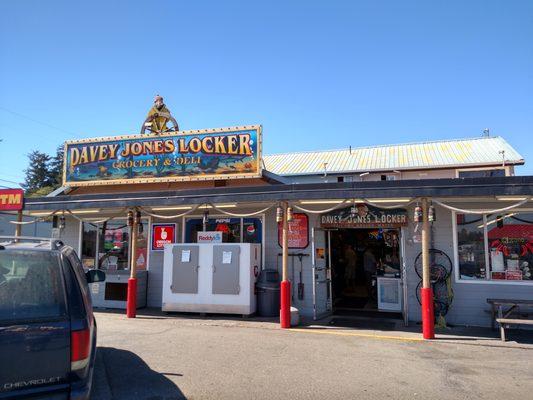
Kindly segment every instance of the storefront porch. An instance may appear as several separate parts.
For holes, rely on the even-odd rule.
[[[394,228],[399,232],[397,273],[389,270],[393,278],[399,278],[401,298],[398,302],[405,324],[421,321],[417,290],[420,280],[413,265],[421,250],[419,234],[420,228],[413,220],[417,200],[422,197],[432,199],[437,218],[431,225],[431,247],[442,251],[452,262],[452,271],[446,290],[451,292],[445,320],[448,324],[486,326],[490,325],[490,316],[487,312],[486,297],[531,298],[531,281],[524,271],[521,281],[494,279],[502,275],[486,274],[490,262],[490,252],[477,261],[477,270],[472,272],[472,263],[467,264],[465,252],[469,245],[462,242],[468,239],[456,226],[461,215],[470,214],[448,209],[454,207],[461,210],[487,210],[485,214],[476,214],[490,226],[494,218],[488,211],[511,207],[514,213],[527,213],[531,203],[526,201],[533,193],[533,177],[503,177],[497,178],[443,179],[349,183],[335,183],[292,185],[284,184],[171,191],[86,194],[27,199],[25,213],[39,218],[53,214],[57,217],[64,216],[64,226],[56,232],[66,243],[78,250],[85,267],[95,267],[112,242],[121,242],[120,251],[102,262],[112,269],[127,269],[129,265],[129,233],[126,221],[127,211],[134,208],[141,212],[143,231],[138,239],[136,255],[144,262],[137,263],[140,270],[147,270],[147,307],[160,307],[162,300],[163,252],[153,248],[152,238],[154,226],[169,224],[175,227],[175,241],[179,243],[194,242],[196,232],[202,229],[205,218],[206,230],[224,228],[226,243],[261,243],[263,268],[281,269],[276,208],[280,201],[287,201],[295,212],[307,215],[309,241],[299,249],[289,249],[289,254],[306,254],[302,257],[290,256],[289,277],[293,283],[292,302],[303,317],[319,319],[335,312],[334,295],[339,288],[335,281],[335,270],[341,262],[331,245],[330,231],[336,226],[324,226],[321,216],[359,204],[385,209],[403,209],[407,223],[392,227],[386,217],[382,223],[373,222],[359,228],[379,234],[383,229]]]

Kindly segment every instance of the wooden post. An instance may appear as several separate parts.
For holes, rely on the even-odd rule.
[[[290,328],[290,314],[291,302],[290,293],[291,291],[288,270],[288,222],[287,217],[288,203],[283,201],[282,205],[283,209],[282,236],[282,278],[280,294],[281,297],[280,302],[280,322],[281,328]]]
[[[136,272],[136,257],[137,237],[139,220],[138,216],[139,212],[135,209],[133,212],[133,223],[131,227],[130,264],[130,277],[128,281],[127,302],[127,318],[136,318],[137,281]]]
[[[422,262],[423,270],[421,294],[422,304],[422,314],[423,336],[426,339],[434,339],[434,317],[433,290],[431,286],[430,270],[429,247],[430,240],[429,235],[430,234],[428,216],[428,202],[427,198],[422,198]]]
[[[21,234],[22,224],[21,224],[23,217],[22,210],[19,210],[17,214],[17,222],[15,229],[15,236],[17,237],[21,236]]]

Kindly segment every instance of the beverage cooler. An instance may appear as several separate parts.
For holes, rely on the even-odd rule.
[[[249,315],[255,313],[256,309],[255,282],[261,268],[261,245],[247,243],[233,244],[192,243],[169,245],[165,246],[163,272],[162,311],[217,313]]]

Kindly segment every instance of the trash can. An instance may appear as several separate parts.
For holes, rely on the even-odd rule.
[[[279,316],[280,304],[280,283],[279,274],[277,270],[266,269],[261,271],[256,282],[257,300],[257,311],[259,316],[272,317]]]

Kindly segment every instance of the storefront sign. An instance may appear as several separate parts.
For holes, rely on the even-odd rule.
[[[13,211],[14,210],[19,211],[17,210],[22,210],[23,206],[23,197],[24,193],[22,189],[0,189],[0,210],[9,210]]]
[[[307,247],[309,243],[309,229],[308,216],[303,213],[293,213],[293,219],[288,222],[288,227],[289,231],[288,238],[288,247],[294,249],[303,249]],[[281,221],[278,225],[278,243],[281,248],[282,246],[282,225]]]
[[[128,183],[141,183],[241,178],[259,177],[261,173],[261,126],[245,126],[243,127],[214,129],[199,131],[186,131],[157,135],[134,135],[70,141],[65,143],[64,185],[80,186]]]
[[[223,232],[221,231],[207,231],[205,232],[197,232],[197,243],[222,243],[223,239]]]
[[[172,223],[167,224],[152,224],[152,250],[157,251],[164,250],[164,244],[171,244],[176,242],[175,238],[176,236],[176,224]]]
[[[382,209],[364,204],[356,204],[356,207],[349,207],[333,211],[329,213],[321,215],[320,220],[321,226],[325,228],[367,228],[371,227],[384,228],[396,228],[407,225],[408,221],[407,217],[407,213],[405,209]]]

